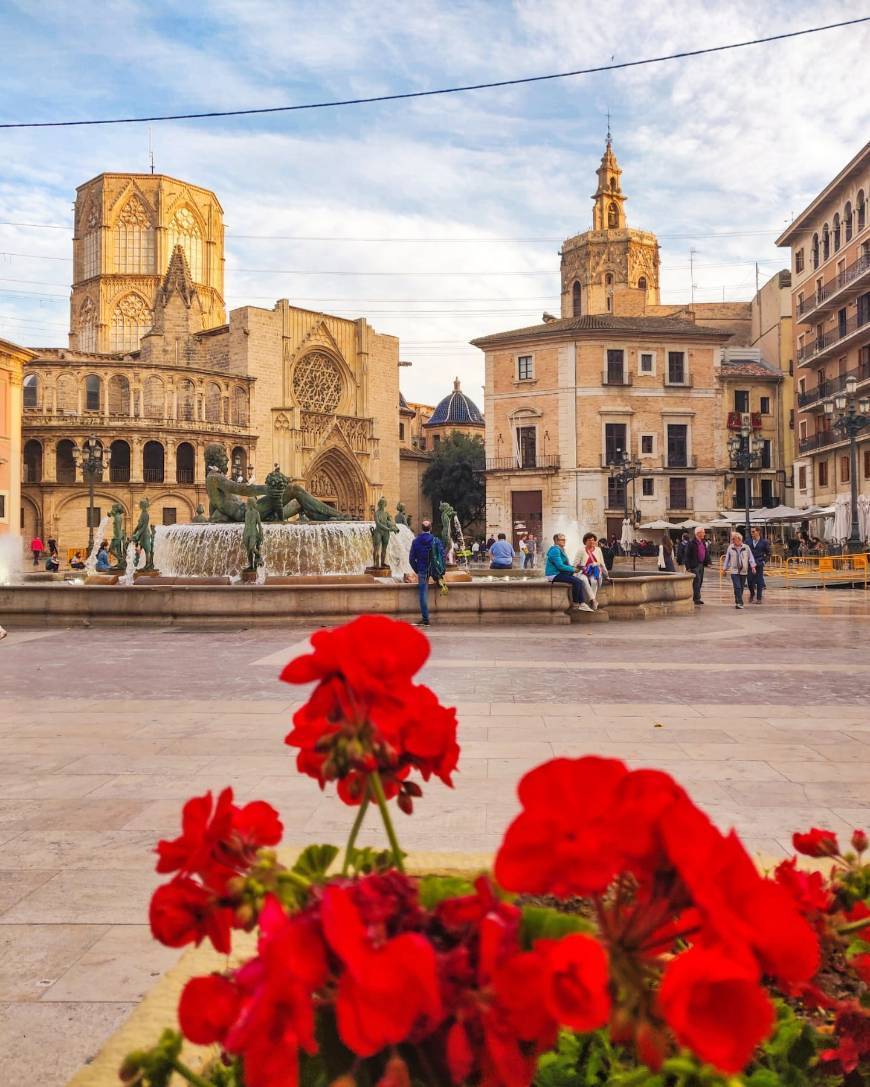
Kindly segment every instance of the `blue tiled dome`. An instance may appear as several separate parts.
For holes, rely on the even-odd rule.
[[[484,417],[475,403],[461,391],[459,378],[455,378],[453,392],[440,401],[429,420],[423,426],[430,427],[450,425],[465,426],[484,426]]]

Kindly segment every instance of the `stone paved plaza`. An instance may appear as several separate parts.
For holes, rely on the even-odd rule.
[[[309,629],[219,630],[131,629],[13,630],[0,647],[2,759],[0,769],[0,1039],[5,1082],[21,1087],[59,1087],[87,1059],[177,956],[151,942],[146,923],[149,892],[155,883],[152,849],[157,837],[177,834],[181,803],[189,796],[231,783],[240,799],[265,798],[280,808],[289,844],[344,839],[348,826],[347,810],[294,771],[292,752],[282,744],[299,693],[276,680],[281,664],[304,648]],[[819,824],[844,833],[856,825],[870,826],[870,598],[861,591],[774,590],[765,605],[737,612],[727,603],[730,592],[711,579],[705,607],[688,618],[564,628],[431,628],[432,658],[422,677],[444,701],[460,707],[461,772],[455,791],[432,782],[412,819],[399,816],[402,845],[411,850],[491,852],[515,810],[514,785],[524,770],[554,755],[604,754],[671,771],[722,826],[736,826],[752,850],[766,857],[784,856],[792,830]],[[381,841],[374,829],[362,840]]]

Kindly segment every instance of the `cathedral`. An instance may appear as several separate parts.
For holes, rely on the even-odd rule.
[[[141,498],[149,498],[153,524],[191,521],[199,504],[206,504],[204,451],[211,441],[225,445],[234,477],[261,482],[274,464],[316,496],[354,517],[367,518],[381,494],[394,504],[399,497],[399,339],[376,332],[364,318],[352,320],[296,307],[284,298],[269,308],[245,306],[226,314],[223,295],[224,243],[222,208],[213,192],[164,175],[102,174],[78,188],[75,210],[69,348],[33,349],[24,367],[22,533],[58,538],[62,550],[81,549],[88,538],[89,504],[75,455],[89,437],[95,438],[107,462],[95,481],[94,529],[115,502],[124,509],[128,531]]]

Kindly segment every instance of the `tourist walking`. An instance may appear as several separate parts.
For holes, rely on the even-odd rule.
[[[431,533],[431,522],[425,519],[421,524],[421,529],[412,543],[409,558],[409,562],[418,579],[419,602],[421,618],[417,625],[430,625],[430,616],[428,604],[428,585],[430,576],[434,576],[439,585],[444,572],[444,550],[442,541]]]
[[[681,565],[685,567],[686,563],[686,556],[690,539],[688,532],[681,532],[680,540],[676,547],[675,556],[677,565]]]
[[[33,557],[33,566],[35,567],[39,565],[40,557],[44,549],[44,544],[40,537],[37,535],[31,539],[30,547]]]
[[[506,533],[499,533],[497,539],[489,549],[490,557],[490,569],[508,569],[512,568],[515,555],[514,547],[506,540]]]
[[[524,569],[530,569],[535,567],[537,555],[537,541],[535,535],[529,535],[526,539],[526,554],[524,564]]]
[[[755,569],[755,560],[749,547],[745,544],[741,533],[734,531],[731,535],[731,542],[725,554],[723,565],[723,573],[730,573],[734,592],[736,610],[744,607],[743,596],[749,571]]]
[[[591,612],[593,609],[582,599],[587,593],[587,588],[583,580],[577,576],[577,568],[571,564],[565,551],[566,536],[558,533],[553,536],[553,545],[547,551],[546,558],[545,575],[548,581],[569,585],[571,590],[572,602],[572,608]]]
[[[765,563],[770,559],[771,551],[770,542],[762,535],[758,527],[751,527],[750,532],[750,538],[748,544],[755,562],[755,568],[750,570],[748,576],[749,600],[761,605],[763,593],[766,588],[764,576]]]
[[[693,573],[694,577],[693,588],[693,603],[698,606],[705,604],[701,598],[705,569],[711,564],[712,558],[709,545],[706,541],[704,528],[699,527],[695,529],[694,537],[687,542],[685,550],[684,564],[687,571]]]
[[[674,555],[674,546],[669,532],[665,531],[658,549],[658,570],[661,572],[676,572],[676,567]]]

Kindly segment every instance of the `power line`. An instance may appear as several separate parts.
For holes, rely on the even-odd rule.
[[[666,55],[549,74],[420,91],[411,91],[385,95],[280,106],[204,112],[102,119],[30,122],[0,122],[0,129],[23,129],[127,124],[179,120],[197,120],[226,117],[262,115],[405,100],[559,80],[584,75],[620,70],[734,50],[803,36],[862,23],[870,20],[869,16],[728,44],[683,51]]]

